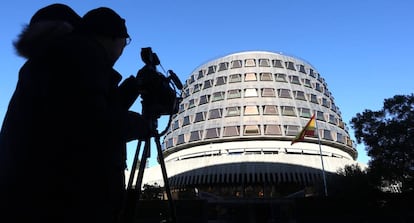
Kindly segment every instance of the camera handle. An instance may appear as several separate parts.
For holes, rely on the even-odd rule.
[[[141,191],[142,181],[147,160],[150,156],[150,151],[151,137],[149,137],[144,140],[139,140],[137,146],[136,153],[135,153],[131,171],[128,182],[127,186],[127,190],[126,199],[123,216],[123,222],[133,222],[136,215],[135,211],[141,195]],[[176,213],[174,203],[172,197],[165,165],[164,158],[161,148],[160,137],[155,126],[155,133],[154,140],[156,144],[157,149],[158,157],[160,164],[163,177],[164,185],[167,195],[170,217],[171,218],[169,222],[176,223]],[[135,182],[135,190],[132,189],[133,183],[135,177],[135,173],[142,141],[144,141],[144,150],[143,150],[139,168],[138,175]],[[156,127],[156,119],[154,123]]]

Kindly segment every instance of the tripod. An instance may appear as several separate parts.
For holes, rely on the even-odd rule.
[[[144,140],[139,140],[137,146],[136,152],[134,158],[131,171],[128,182],[127,189],[126,209],[124,214],[127,222],[132,222],[135,217],[136,203],[139,202],[140,197],[141,193],[141,186],[147,159],[150,157],[150,142],[151,137],[148,137]],[[161,149],[160,138],[160,134],[158,134],[157,125],[157,118],[150,118],[151,122],[150,125],[153,130],[157,151],[163,177],[164,185],[167,194],[170,216],[170,222],[175,223],[176,219],[175,207],[173,201],[169,185],[163,154]],[[135,190],[132,189],[133,182],[135,177],[135,173],[142,141],[144,141],[144,148],[141,159],[139,167],[138,175],[135,184]]]

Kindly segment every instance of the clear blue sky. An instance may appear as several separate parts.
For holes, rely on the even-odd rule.
[[[125,78],[135,73],[142,65],[139,54],[141,48],[150,46],[158,55],[164,68],[174,70],[183,82],[199,65],[211,60],[232,53],[248,50],[263,50],[284,53],[304,59],[313,65],[325,79],[345,122],[350,126],[349,122],[354,115],[366,109],[379,110],[382,106],[383,100],[398,94],[409,94],[414,92],[413,62],[414,44],[414,0],[351,0],[343,1],[321,0],[293,0],[289,1],[267,0],[244,1],[232,0],[207,0],[201,1],[187,0],[117,1],[113,0],[95,1],[73,0],[59,2],[69,5],[81,15],[94,8],[104,6],[112,8],[126,19],[129,33],[133,40],[127,47],[115,67]],[[1,20],[0,49],[1,72],[0,77],[0,122],[2,123],[8,103],[17,83],[18,70],[25,61],[15,54],[12,43],[33,14],[40,8],[57,1],[39,0],[14,0],[2,2],[0,9]],[[369,160],[363,145],[357,145],[359,154],[358,161],[365,163]],[[128,164],[133,158],[136,143],[128,143]],[[152,152],[150,164],[154,166],[156,153]],[[159,131],[164,128],[164,119],[160,119]],[[140,111],[139,101],[132,107],[136,111]],[[350,136],[354,139],[352,128]]]

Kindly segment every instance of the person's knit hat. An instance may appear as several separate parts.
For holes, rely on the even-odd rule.
[[[29,25],[33,25],[35,23],[43,21],[59,21],[66,22],[75,27],[80,24],[81,20],[81,17],[70,7],[66,5],[55,3],[57,4],[52,4],[42,8],[37,11],[32,17],[30,21]]]
[[[107,36],[111,37],[115,37],[128,38],[129,36],[125,23],[125,19],[121,18],[116,12],[109,8],[105,7],[101,7],[88,11],[82,18],[82,27],[83,31],[97,35]]]

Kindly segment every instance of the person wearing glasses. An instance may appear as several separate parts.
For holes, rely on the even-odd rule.
[[[102,7],[88,11],[73,31],[47,44],[45,48],[29,59],[23,70],[18,74],[28,77],[17,101],[14,106],[16,112],[8,112],[2,126],[0,137],[0,151],[2,159],[0,177],[1,205],[11,202],[8,208],[0,207],[0,211],[9,212],[6,216],[13,216],[13,219],[0,219],[3,222],[118,222],[125,194],[126,143],[131,140],[145,138],[149,135],[148,125],[140,114],[130,111],[130,107],[139,94],[134,78],[128,78],[121,84],[122,77],[113,67],[130,40],[125,21],[113,9]]]

